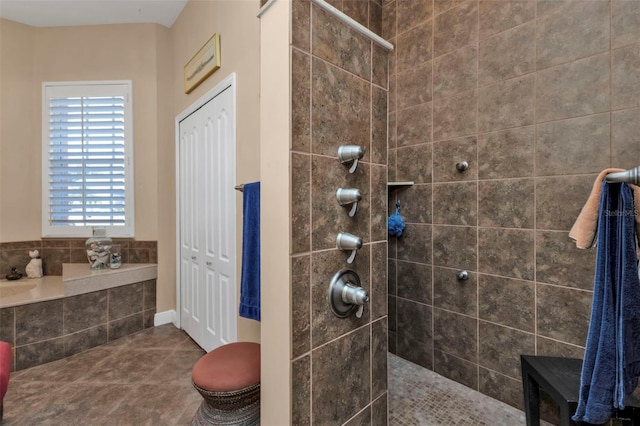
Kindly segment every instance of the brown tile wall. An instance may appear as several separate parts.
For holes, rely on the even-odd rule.
[[[8,242],[0,243],[0,278],[10,273],[12,267],[16,267],[18,272],[26,276],[25,269],[30,260],[29,251],[38,250],[43,261],[43,275],[62,275],[62,263],[88,263],[85,248],[86,239],[43,239],[39,240],[18,242]],[[112,243],[121,245],[123,263],[157,263],[157,241],[138,241],[131,239],[122,239],[114,238]]]
[[[414,180],[414,186],[393,191],[390,206],[399,198],[407,225],[404,237],[389,241],[389,349],[394,353],[516,407],[523,408],[518,355],[522,353],[579,357],[583,355],[592,295],[595,251],[577,249],[567,235],[586,199],[597,173],[608,167],[632,168],[640,163],[640,2],[623,0],[601,1],[487,0],[392,0],[383,2],[382,35],[397,47],[390,55],[389,84],[389,180]],[[456,272],[462,268],[471,272],[469,281],[457,281]],[[471,168],[458,173],[455,164],[467,160]]]
[[[9,342],[12,346],[13,358],[12,370],[20,370],[70,356],[88,349],[153,326],[153,318],[156,311],[156,279],[60,299],[0,309],[0,340]]]
[[[382,425],[387,423],[387,246],[386,233],[387,189],[387,52],[306,0],[293,0],[292,85],[291,199],[292,235],[291,256],[293,305],[292,368],[292,423],[298,425],[347,424],[351,425],[368,424]],[[356,271],[371,299],[361,318],[340,319],[333,315],[327,301],[328,286],[334,274],[347,267]],[[337,0],[330,3],[380,33],[382,5],[376,1]],[[336,249],[336,236],[341,230],[360,236],[364,243],[352,265],[345,263],[348,255]],[[337,147],[344,144],[354,144],[364,147],[365,155],[353,175],[337,159]],[[339,187],[359,188],[363,196],[354,219],[348,216],[348,208],[338,205],[335,194]]]

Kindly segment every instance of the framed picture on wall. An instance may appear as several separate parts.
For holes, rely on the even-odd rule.
[[[216,32],[199,50],[184,67],[184,89],[186,94],[190,93],[201,83],[213,73],[220,68],[220,36]]]

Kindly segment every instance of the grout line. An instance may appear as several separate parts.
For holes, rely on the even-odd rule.
[[[536,19],[534,16],[534,18],[528,21],[521,23],[509,28],[492,33],[486,36],[482,37],[481,37],[479,33],[479,40],[481,41],[485,41],[489,39],[494,38],[505,33],[512,31],[514,31],[520,28],[529,24],[533,23],[533,25],[536,25]]]
[[[609,67],[610,65],[609,74],[609,141],[609,166],[612,167],[613,165],[613,154],[614,150],[613,139],[613,88],[612,90],[613,82],[613,70],[614,72],[613,63],[613,13],[612,4],[613,3],[609,2]]]
[[[307,373],[309,378],[308,401],[309,405],[308,418],[310,423],[313,424],[313,365],[314,358],[313,353],[313,307],[313,255],[313,226],[313,183],[312,179],[313,139],[313,78],[314,60],[315,56],[312,54],[314,46],[313,40],[314,24],[313,26],[315,10],[310,1],[309,8],[309,50],[311,54],[309,72],[309,147],[311,155],[309,161],[309,251],[309,272],[308,276],[309,284],[308,304],[309,308],[308,318],[309,322],[309,350],[299,357],[309,356],[309,365]]]
[[[308,54],[311,56],[311,62],[314,62],[314,59],[322,62],[327,65],[347,74],[352,77],[356,78],[367,83],[372,83],[364,77],[358,75],[351,71],[339,65],[334,63],[329,60],[311,53]]]
[[[533,253],[534,293],[533,317],[534,335],[534,354],[538,356],[538,294],[537,271],[537,256],[538,238],[537,240],[538,230],[537,216],[538,186],[538,180],[534,178],[534,189],[533,224],[534,230],[533,239],[534,249]],[[534,83],[534,121],[533,152],[533,174],[537,179],[538,169],[537,153],[538,147],[538,97],[538,76],[539,76],[537,64],[538,52],[538,25],[537,12],[538,4],[536,3],[534,11],[534,52],[533,69],[535,74]]]
[[[476,266],[475,264],[476,271],[480,271],[480,252],[479,248],[480,240],[480,228],[479,224],[480,216],[479,176],[478,169],[479,162],[478,147],[478,137],[477,135],[474,142],[475,152],[475,160],[476,174],[475,178],[476,212],[476,244],[475,248]],[[475,60],[476,72],[476,134],[479,135],[480,83],[480,69],[479,65],[480,59],[480,7],[479,0],[476,4],[477,21],[477,25],[476,29],[477,33],[476,46],[476,56]],[[480,387],[480,314],[479,276],[477,276],[475,281],[476,291],[476,304],[475,308],[476,316],[476,388],[478,391]]]
[[[347,332],[342,334],[323,343],[314,347],[312,347],[308,353],[312,354],[314,352],[320,349],[347,337],[359,331],[365,327],[370,327],[371,323],[367,322],[352,329]],[[298,357],[297,359],[301,358],[304,354]]]
[[[431,56],[430,60],[431,66],[431,73],[430,88],[431,98],[429,102],[431,104],[430,113],[431,116],[430,141],[429,140],[431,155],[431,178],[429,183],[431,195],[431,202],[430,211],[433,222],[434,208],[435,206],[433,194],[433,185],[435,165],[434,162],[434,113],[435,108],[434,93],[435,69],[435,27],[435,9],[434,14],[431,19]],[[433,226],[429,223],[430,241],[429,247],[430,251],[430,259],[428,259],[430,266],[430,279],[431,287],[430,296],[432,303],[435,299],[435,287],[434,283],[435,275],[433,264],[434,264],[434,249]],[[436,325],[435,311],[432,307],[431,312],[431,333],[432,339],[430,351],[431,367],[432,371],[436,369],[435,348],[435,343],[432,338],[435,335]],[[396,303],[401,299],[396,298]],[[396,271],[399,269],[396,263]]]

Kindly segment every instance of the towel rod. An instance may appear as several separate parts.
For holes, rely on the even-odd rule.
[[[610,173],[605,176],[605,180],[610,183],[615,183],[624,182],[631,183],[636,185],[640,185],[640,166],[636,166],[638,167],[621,172]]]
[[[237,185],[233,188],[238,191],[243,192],[244,186],[244,184],[239,184],[241,185]]]

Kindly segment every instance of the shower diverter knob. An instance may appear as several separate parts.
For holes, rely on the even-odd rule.
[[[357,167],[358,161],[360,159],[364,156],[364,150],[360,146],[354,145],[341,145],[338,150],[338,159],[343,163],[347,163],[353,161],[353,163],[349,169],[349,173],[354,173]]]
[[[358,249],[362,248],[362,240],[361,238],[351,234],[343,232],[340,232],[336,238],[336,242],[337,248],[343,251],[351,251],[351,254],[347,260],[347,263],[351,264],[354,260]]]
[[[463,161],[456,163],[456,169],[460,172],[466,171],[469,167],[469,163],[466,161]]]
[[[461,270],[456,273],[456,275],[457,279],[461,281],[463,280],[467,280],[469,279],[469,275],[468,271],[464,270]]]
[[[353,188],[338,188],[336,195],[339,204],[342,205],[353,204],[351,209],[348,214],[350,218],[351,217],[355,216],[358,202],[361,200],[362,196],[360,190]]]
[[[360,285],[360,278],[354,270],[344,269],[334,275],[329,286],[328,297],[329,304],[333,313],[340,318],[346,318],[355,311],[357,319],[362,316],[365,304],[369,302],[369,294]]]

